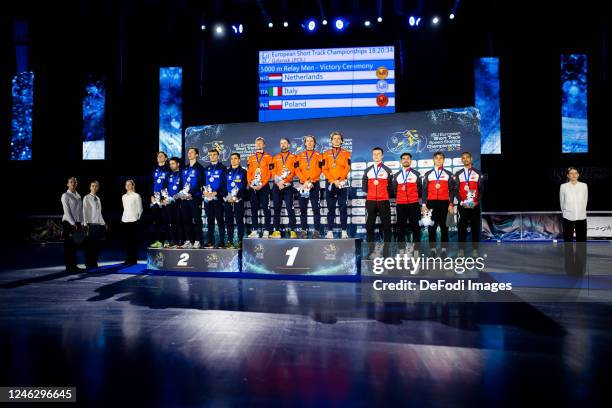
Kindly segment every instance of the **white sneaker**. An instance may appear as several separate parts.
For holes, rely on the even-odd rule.
[[[341,239],[347,239],[349,238],[348,234],[346,230],[342,230],[341,233]]]
[[[262,235],[262,238],[269,238],[269,231],[265,230]]]
[[[334,238],[333,231],[328,231],[326,234],[325,238],[328,239],[332,239]]]
[[[254,230],[248,235],[248,238],[259,238],[259,234],[258,231]]]
[[[188,239],[187,241],[185,241],[183,245],[181,245],[180,249],[191,249],[192,247],[192,245],[190,241]]]
[[[194,249],[200,249],[201,245],[199,241],[195,241],[192,247]]]

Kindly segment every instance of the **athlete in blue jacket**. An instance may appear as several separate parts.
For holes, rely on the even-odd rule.
[[[225,228],[223,212],[224,205],[223,200],[226,189],[226,169],[224,165],[219,162],[219,152],[215,149],[210,149],[208,153],[210,163],[204,170],[204,187],[203,192],[205,213],[207,218],[208,234],[207,241],[205,247],[210,248],[215,247],[214,243],[215,219],[217,223],[219,232],[219,247],[223,247],[225,240]]]
[[[188,158],[188,162],[182,172],[182,178],[183,188],[181,196],[181,218],[183,225],[183,231],[185,235],[185,241],[181,248],[186,249],[198,249],[202,240],[203,235],[202,212],[202,189],[203,185],[204,169],[202,165],[198,163],[199,151],[196,147],[190,147],[187,152]]]
[[[246,198],[247,184],[247,172],[244,168],[240,166],[240,153],[232,153],[230,160],[231,162],[231,167],[227,169],[226,182],[227,189],[225,199],[225,220],[227,228],[228,242],[226,246],[228,249],[241,247],[244,231],[244,202]],[[237,244],[233,245],[234,229],[234,220],[237,226]]]

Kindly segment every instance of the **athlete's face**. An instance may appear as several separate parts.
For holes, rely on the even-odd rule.
[[[333,136],[331,140],[333,148],[334,147],[340,147],[342,144],[342,138],[341,136],[336,134],[336,135]]]
[[[577,170],[573,169],[568,173],[568,177],[569,181],[573,182],[578,180],[579,176],[579,174]]]
[[[67,183],[67,187],[71,190],[76,190],[78,183],[76,178],[70,178]]]
[[[189,149],[188,152],[188,158],[191,162],[192,161],[197,159],[198,155],[194,149]]]
[[[411,157],[407,155],[406,155],[401,158],[401,163],[404,168],[406,168],[410,167],[411,163]]]
[[[126,191],[132,191],[134,190],[134,186],[133,182],[129,181],[126,181],[125,186]]]
[[[311,137],[307,137],[305,140],[305,145],[307,150],[313,150],[315,146],[315,142],[313,138]]]
[[[99,189],[99,187],[98,183],[91,183],[90,186],[90,192],[95,195]]]
[[[444,157],[441,155],[437,155],[433,158],[435,166],[438,167],[442,166],[444,162]]]
[[[377,149],[372,151],[372,158],[374,162],[378,163],[382,161],[383,157],[383,153],[382,151]]]
[[[165,154],[164,154],[160,152],[160,153],[157,154],[157,159],[158,165],[162,166],[163,165],[166,163],[166,158]]]
[[[179,163],[173,160],[171,160],[169,164],[170,165],[170,169],[174,172],[176,172],[179,168]]]
[[[263,151],[265,144],[263,140],[259,139],[255,141],[255,144],[256,150],[261,151]]]
[[[215,151],[211,152],[208,153],[208,154],[210,162],[213,163],[213,164],[218,162],[219,157],[219,153]]]
[[[461,157],[462,162],[465,167],[470,166],[472,163],[472,159],[471,155],[467,154],[463,154]]]
[[[280,142],[280,147],[281,151],[287,151],[289,148],[289,144],[287,140],[283,139],[281,139]]]
[[[238,167],[240,164],[240,158],[236,155],[232,155],[230,160],[232,167]]]

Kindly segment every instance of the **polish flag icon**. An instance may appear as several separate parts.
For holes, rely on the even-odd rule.
[[[269,109],[272,110],[281,110],[282,108],[282,101],[278,100],[272,100],[274,101],[269,101]]]

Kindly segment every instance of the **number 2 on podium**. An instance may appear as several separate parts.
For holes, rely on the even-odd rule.
[[[286,265],[287,266],[293,266],[295,259],[299,250],[299,247],[293,247],[285,252],[288,257],[288,259]]]

